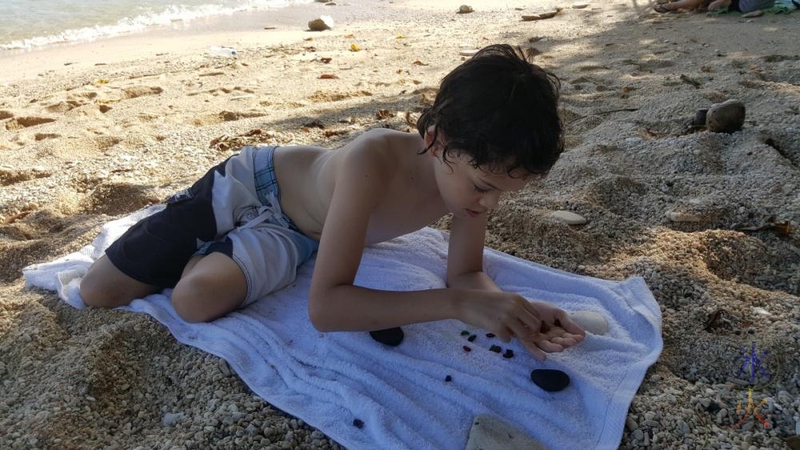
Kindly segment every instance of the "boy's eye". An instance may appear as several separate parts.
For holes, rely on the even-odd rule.
[[[480,186],[474,185],[475,192],[476,191],[480,193],[484,193],[489,192],[489,189],[485,189],[478,187]]]

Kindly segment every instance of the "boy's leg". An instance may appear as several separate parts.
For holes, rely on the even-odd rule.
[[[158,292],[161,288],[137,281],[122,272],[104,255],[93,263],[89,270],[80,282],[80,296],[88,306],[111,308],[127,305],[133,300]]]
[[[179,316],[188,322],[208,322],[223,316],[240,307],[247,294],[247,283],[241,268],[228,256],[219,252],[213,252],[207,255],[196,255],[188,262],[181,278],[172,294],[172,303]]]

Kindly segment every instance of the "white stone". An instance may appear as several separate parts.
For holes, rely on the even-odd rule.
[[[575,2],[572,6],[573,9],[583,9],[587,7],[588,7],[589,3],[587,2]]]
[[[547,447],[531,438],[524,433],[517,429],[488,415],[478,415],[474,419],[469,435],[465,450],[501,450],[547,450]]]
[[[308,28],[312,31],[322,31],[332,29],[334,26],[334,22],[332,17],[323,15],[318,18],[308,22]]]
[[[597,335],[604,335],[609,329],[608,321],[606,319],[602,314],[590,311],[576,311],[569,313],[569,318],[587,332]]]
[[[465,50],[461,50],[459,53],[460,56],[468,56],[470,57],[475,55],[478,51],[477,49],[463,49]]]
[[[172,426],[179,420],[186,415],[182,412],[178,413],[167,413],[163,416],[162,421],[162,425],[166,427]]]
[[[666,217],[670,220],[674,222],[700,222],[704,219],[702,217],[696,214],[686,213],[684,212],[670,211],[666,213]]]
[[[551,213],[550,217],[570,225],[582,225],[588,223],[587,219],[580,215],[569,211],[559,210]]]

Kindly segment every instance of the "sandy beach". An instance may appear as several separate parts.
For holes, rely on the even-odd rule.
[[[441,77],[469,56],[461,54],[496,42],[536,49],[535,62],[558,75],[562,84],[561,112],[566,128],[566,151],[548,176],[507,199],[489,216],[488,247],[563,270],[610,280],[643,276],[662,309],[664,350],[659,361],[650,370],[631,405],[620,449],[800,449],[800,438],[784,443],[800,432],[800,51],[800,12],[745,19],[737,13],[654,13],[652,3],[613,0],[575,9],[572,2],[474,1],[471,14],[457,14],[459,2],[339,0],[334,7],[318,3],[212,20],[182,32],[165,30],[23,53],[0,53],[0,381],[0,448],[107,449],[148,448],[341,448],[322,432],[274,408],[247,388],[221,359],[175,341],[166,329],[149,317],[116,311],[72,309],[51,292],[25,289],[22,268],[76,251],[93,240],[103,223],[163,200],[248,143],[337,147],[376,126],[412,132],[420,111],[433,100]],[[746,104],[745,127],[734,133],[716,133],[690,126],[698,109],[735,98]],[[751,384],[736,374],[753,344],[767,373]],[[324,13],[337,22],[331,31],[309,32],[304,24]],[[560,209],[586,217],[586,225],[569,225],[550,216]],[[207,50],[216,44],[236,47],[238,59],[212,57]],[[522,14],[562,7],[554,18],[522,22]],[[748,389],[768,427],[746,414]]]

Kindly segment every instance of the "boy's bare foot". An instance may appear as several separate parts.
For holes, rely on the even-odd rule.
[[[711,11],[718,9],[725,8],[730,6],[732,2],[731,0],[715,0],[709,4],[708,9]]]
[[[665,13],[676,12],[677,10],[678,9],[671,6],[670,7],[670,3],[666,3],[660,4],[661,3],[654,5],[653,9],[657,12],[660,13]]]

